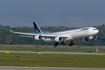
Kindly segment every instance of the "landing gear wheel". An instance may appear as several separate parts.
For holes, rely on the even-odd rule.
[[[69,46],[73,46],[74,44],[74,42],[72,40],[69,45]]]
[[[60,43],[56,42],[53,47],[56,48],[59,44]]]
[[[66,45],[63,40],[61,43],[61,45]]]

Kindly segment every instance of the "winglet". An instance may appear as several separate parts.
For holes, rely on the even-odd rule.
[[[10,29],[9,31],[12,33],[15,33]]]
[[[34,28],[36,33],[42,33],[41,29],[40,28],[36,22],[33,22]]]

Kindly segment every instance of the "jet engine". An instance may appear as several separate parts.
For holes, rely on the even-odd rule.
[[[94,35],[93,36],[81,38],[82,42],[83,41],[95,40],[98,38],[96,37],[98,36]]]
[[[41,35],[37,35],[33,38],[36,40],[41,40],[42,38],[42,36]]]
[[[96,40],[97,38],[97,36],[95,35],[91,36],[88,38],[91,40]]]
[[[55,40],[56,42],[60,42],[64,39],[61,37],[56,37]]]

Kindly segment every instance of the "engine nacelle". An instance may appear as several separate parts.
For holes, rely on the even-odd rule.
[[[37,35],[33,38],[36,40],[41,40],[42,38],[42,36],[41,35]]]
[[[91,40],[96,40],[97,38],[97,36],[95,35],[91,36],[88,38]]]
[[[98,38],[96,37],[98,36],[94,35],[93,36],[81,38],[82,42],[83,41],[95,40]]]
[[[56,37],[55,40],[56,42],[60,42],[64,40],[63,39],[62,37]]]
[[[87,37],[85,37],[80,39],[83,41],[89,41],[89,38]]]

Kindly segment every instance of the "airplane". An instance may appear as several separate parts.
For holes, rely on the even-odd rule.
[[[97,28],[93,27],[85,27],[83,28],[70,30],[57,32],[49,33],[43,33],[40,28],[36,22],[33,22],[34,27],[35,31],[35,33],[29,33],[19,32],[15,32],[11,30],[10,31],[10,32],[21,35],[23,37],[31,37],[35,39],[36,40],[38,40],[48,42],[55,42],[54,47],[57,47],[60,43],[62,45],[66,45],[65,42],[66,41],[70,41],[70,42],[69,46],[73,46],[74,44],[73,40],[77,39],[81,39],[83,41],[96,40],[97,39],[97,35],[95,34],[99,33],[99,30]]]

